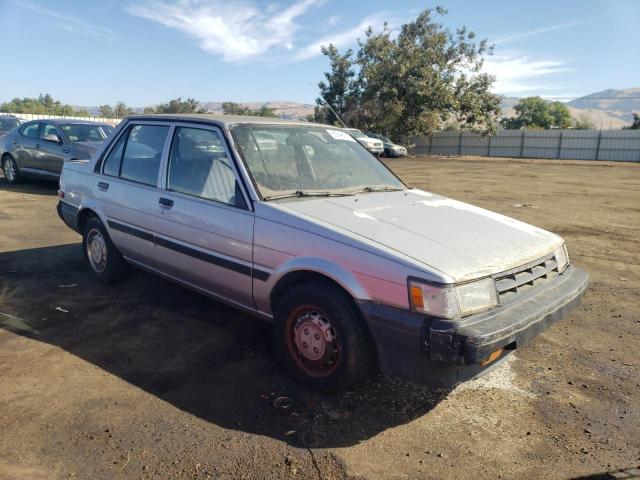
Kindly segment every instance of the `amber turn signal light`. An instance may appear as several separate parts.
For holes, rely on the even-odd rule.
[[[410,287],[412,306],[415,308],[419,309],[423,309],[424,308],[423,299],[423,294],[422,289],[418,286],[414,286],[416,285]]]
[[[480,366],[485,366],[491,363],[497,359],[501,356],[504,350],[505,349],[500,349],[493,352],[484,360],[480,362]]]

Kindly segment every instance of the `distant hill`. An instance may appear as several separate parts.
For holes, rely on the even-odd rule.
[[[271,101],[267,102],[237,102],[241,105],[249,108],[253,110],[257,110],[263,106],[273,109],[278,116],[283,116],[287,118],[301,119],[314,112],[314,105],[310,104],[288,101]],[[222,102],[216,101],[210,101],[208,102],[200,102],[201,107],[212,113],[222,113]]]
[[[640,86],[621,90],[609,89],[598,92],[570,101],[567,105],[574,119],[578,119],[584,116],[588,117],[597,128],[608,129],[619,129],[632,123],[633,112],[640,112]],[[277,115],[295,119],[302,119],[314,112],[314,104],[287,101],[270,101],[266,102],[236,102],[255,110],[263,106],[274,109]],[[515,115],[514,107],[521,98],[515,97],[503,97],[501,103],[502,117],[510,117]],[[201,107],[212,113],[222,113],[222,101],[205,101],[200,103]],[[98,113],[98,106],[83,107],[94,115]],[[136,113],[143,113],[144,107],[133,108]]]
[[[631,123],[634,112],[640,112],[640,87],[636,87],[618,90],[614,89],[609,89],[598,92],[570,101],[568,105],[582,110],[587,109],[604,111],[609,115],[620,119],[627,123]]]
[[[579,119],[584,116],[590,119],[598,129],[618,129],[631,124],[634,112],[640,112],[640,88],[629,88],[621,90],[610,89],[588,95],[571,101],[566,104],[574,119]],[[515,115],[514,107],[520,99],[516,97],[503,97],[501,102],[502,112],[502,117],[510,117]]]

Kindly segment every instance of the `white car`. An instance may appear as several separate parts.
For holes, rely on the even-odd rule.
[[[382,141],[376,138],[369,137],[360,130],[352,128],[349,128],[345,130],[368,150],[375,155],[381,155],[384,151],[384,146]]]
[[[89,162],[65,162],[60,183],[58,212],[66,224],[83,235],[84,258],[94,279],[107,284],[123,279],[132,264],[274,323],[274,348],[285,369],[300,382],[321,390],[348,388],[376,370],[432,384],[451,385],[485,371],[573,310],[587,287],[589,275],[571,264],[561,236],[483,209],[407,186],[344,130],[324,125],[267,118],[200,115],[149,115],[127,117]]]

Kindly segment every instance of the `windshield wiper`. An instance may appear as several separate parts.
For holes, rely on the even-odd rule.
[[[401,191],[405,188],[395,187],[384,186],[374,187],[367,186],[359,190],[350,193],[354,194],[361,193],[380,192],[384,192]]]
[[[296,190],[296,191],[289,193],[278,195],[267,196],[263,197],[264,201],[283,199],[283,198],[306,197],[333,197],[352,196],[354,193],[341,193],[325,191],[314,191]]]

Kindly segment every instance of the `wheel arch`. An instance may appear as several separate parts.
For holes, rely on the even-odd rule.
[[[355,300],[370,300],[369,294],[352,273],[337,265],[324,259],[314,258],[297,258],[288,262],[272,274],[273,282],[269,294],[270,311],[275,312],[278,302],[287,290],[297,284],[314,281],[326,282],[334,286],[355,302]]]
[[[3,168],[4,166],[5,161],[9,158],[12,158],[16,163],[16,160],[14,156],[9,152],[4,152],[0,158],[0,168]]]
[[[85,226],[90,217],[94,217],[101,220],[99,215],[93,209],[89,207],[79,209],[81,210],[78,212],[77,223],[78,231],[82,234]]]

